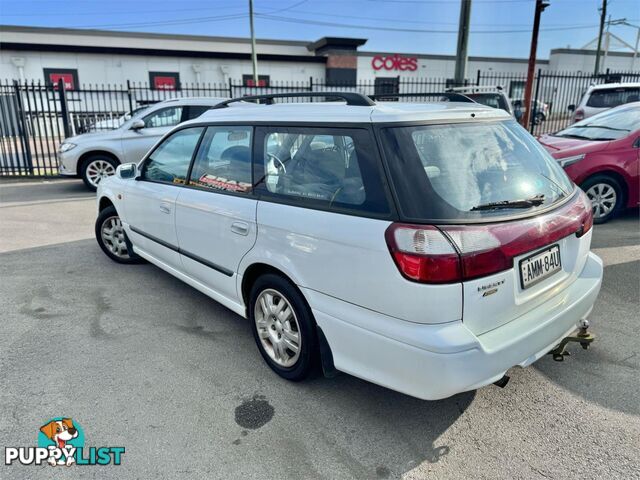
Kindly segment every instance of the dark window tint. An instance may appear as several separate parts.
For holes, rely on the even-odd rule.
[[[542,206],[531,206],[528,210],[545,207],[566,196],[573,188],[571,183],[557,162],[545,152],[535,139],[513,120],[504,122],[457,124],[390,128],[383,129],[383,139],[393,182],[399,198],[401,211],[405,217],[416,221],[437,220],[481,219],[524,212],[528,209],[508,208],[485,209],[486,205],[495,202],[511,202],[544,195]]]
[[[198,117],[211,108],[210,106],[200,105],[190,105],[186,107],[186,117],[184,121],[193,119]]]
[[[248,127],[208,127],[202,142],[191,173],[189,185],[210,189],[231,191],[244,193],[251,191],[251,147],[252,129]]]
[[[267,132],[263,139],[264,151],[260,175],[263,187],[268,195],[323,208],[347,209],[381,214],[389,211],[380,178],[378,165],[370,133],[364,130],[354,130],[311,128],[297,129],[280,129]]]
[[[204,128],[202,127],[197,127],[180,130],[167,138],[152,152],[145,162],[142,174],[143,178],[147,180],[168,183],[181,184],[185,183],[189,166],[196,146]]]
[[[170,127],[179,124],[181,121],[183,107],[179,106],[174,106],[170,107],[164,108],[153,112],[144,117],[145,128]]]
[[[586,104],[588,107],[599,108],[612,108],[627,103],[640,101],[640,88],[636,87],[630,88],[623,88],[601,89],[592,91]]]

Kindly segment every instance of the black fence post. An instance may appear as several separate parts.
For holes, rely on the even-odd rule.
[[[311,92],[313,92],[313,78],[311,75],[309,78],[309,85],[308,90]]]
[[[26,122],[26,113],[24,109],[23,101],[19,84],[17,80],[13,81],[14,86],[16,103],[18,118],[19,118],[18,125],[21,140],[23,148],[23,153],[25,162],[25,166],[29,174],[34,175],[30,140]],[[18,169],[19,173],[22,169],[19,164]]]
[[[232,81],[232,79],[230,76],[228,83],[229,87],[229,98],[234,98],[234,93]]]
[[[71,131],[70,124],[68,107],[64,82],[62,78],[58,82],[58,89],[59,99],[61,107],[61,115],[62,119],[65,138],[72,136]]]
[[[133,112],[134,108],[133,103],[133,96],[130,81],[128,78],[127,83],[127,91],[129,107],[129,112]]]
[[[481,75],[481,71],[479,68],[477,71],[476,82],[476,86],[479,86],[480,84]]]
[[[537,74],[535,91],[532,102],[532,104],[530,107],[532,112],[530,116],[530,131],[533,135],[535,127],[535,118],[538,113],[538,99],[540,90],[541,76],[541,70],[539,67]]]

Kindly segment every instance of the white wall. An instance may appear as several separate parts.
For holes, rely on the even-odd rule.
[[[252,66],[250,60],[236,60],[124,55],[77,53],[33,52],[3,50],[0,53],[0,80],[19,78],[18,68],[13,65],[11,57],[24,58],[24,78],[29,81],[44,81],[44,68],[69,68],[78,70],[78,79],[80,84],[126,84],[127,80],[147,83],[149,79],[148,71],[180,72],[180,82],[189,83],[198,81],[193,65],[200,65],[199,81],[208,83],[227,83],[229,78],[240,80],[243,74],[252,74]],[[308,82],[309,78],[325,78],[325,63],[260,61],[258,65],[260,75],[270,75],[272,81],[299,81]]]
[[[589,73],[593,72],[595,65],[595,54],[582,54],[558,52],[554,53],[553,50],[550,56],[550,69],[558,71],[568,71]],[[604,54],[601,54],[600,67],[602,73],[608,68],[613,71],[632,71],[632,56],[630,53],[623,55],[609,54],[605,61]],[[636,58],[635,67],[633,71],[640,73],[640,58]]]

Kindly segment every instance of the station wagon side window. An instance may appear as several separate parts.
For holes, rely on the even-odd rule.
[[[168,137],[160,144],[153,151],[148,157],[143,165],[141,179],[156,182],[176,184],[185,184],[189,167],[196,147],[205,127],[195,127],[180,130]]]
[[[163,108],[152,113],[144,117],[143,120],[145,124],[145,128],[170,127],[179,124],[181,121],[183,107],[179,106],[173,106],[171,107]]]
[[[189,185],[212,190],[220,190],[239,193],[246,193],[251,191],[252,183],[251,149],[252,139],[252,128],[244,126],[229,126],[225,127],[208,127],[203,139],[195,160],[190,177]]]
[[[378,214],[388,213],[389,209],[380,175],[373,140],[369,131],[362,129],[324,128],[307,127],[303,128],[286,128],[260,129],[264,134],[261,142],[262,158],[256,169],[257,186],[265,196],[286,202],[324,209],[357,211]]]

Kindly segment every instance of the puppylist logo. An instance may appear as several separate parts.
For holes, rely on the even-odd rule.
[[[5,447],[5,465],[11,465],[15,463],[26,465],[40,465],[46,462],[51,466],[94,465],[120,465],[125,451],[125,447],[85,447],[84,429],[70,418],[56,417],[41,426],[38,435],[37,447]]]

